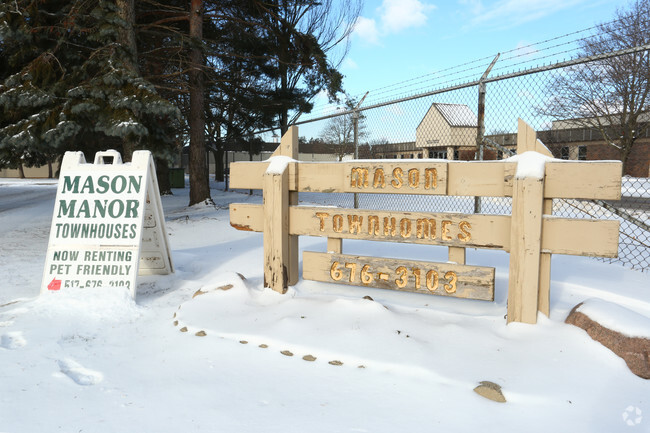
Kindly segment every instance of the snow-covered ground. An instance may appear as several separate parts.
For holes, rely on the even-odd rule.
[[[573,432],[650,432],[650,382],[633,375],[622,360],[579,329],[563,323],[572,306],[595,297],[598,311],[624,329],[629,321],[621,319],[622,306],[644,320],[631,320],[634,334],[644,334],[650,315],[650,275],[583,257],[552,256],[551,317],[540,316],[537,325],[505,324],[508,254],[498,251],[468,250],[468,264],[496,267],[495,302],[464,300],[314,282],[302,280],[284,295],[262,289],[262,234],[234,230],[229,224],[229,202],[261,202],[261,197],[213,189],[212,196],[218,206],[188,206],[188,189],[178,189],[163,201],[176,273],[168,276],[140,277],[135,302],[126,292],[99,290],[38,294],[56,188],[54,180],[1,180],[0,194],[0,433],[54,432],[459,432],[472,431]],[[344,241],[345,253],[446,262],[446,249],[430,246]],[[501,384],[507,403],[495,403],[472,391],[482,380]],[[325,239],[301,237],[300,250],[325,251]]]

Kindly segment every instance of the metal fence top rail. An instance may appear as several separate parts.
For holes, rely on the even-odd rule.
[[[483,78],[412,95],[405,97],[378,103],[354,109],[341,111],[327,115],[317,117],[294,122],[292,125],[300,125],[329,119],[387,106],[427,97],[460,89],[479,85],[481,83],[485,83],[496,82],[526,75],[538,73],[607,59],[650,50],[650,43],[644,45],[612,52],[595,55],[586,57],[582,57],[514,72],[507,73],[491,77]],[[274,131],[280,129],[276,127],[257,131],[254,134],[259,134]]]

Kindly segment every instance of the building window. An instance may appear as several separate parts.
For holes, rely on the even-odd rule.
[[[445,151],[430,151],[430,157],[436,159],[447,159],[447,152]]]
[[[454,154],[452,155],[454,155],[453,159],[455,160],[459,160],[459,150],[455,149],[457,150],[454,150]]]
[[[423,155],[422,153],[418,153],[418,159],[422,159]]]
[[[561,149],[561,153],[560,158],[564,160],[569,160],[569,147],[567,146],[563,146]]]
[[[583,161],[587,160],[587,146],[579,146],[578,149],[578,160],[582,160]]]

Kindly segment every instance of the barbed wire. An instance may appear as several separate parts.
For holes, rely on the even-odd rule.
[[[615,19],[610,21],[550,38],[540,41],[501,52],[498,67],[494,68],[492,72],[513,72],[516,68],[525,69],[525,65],[538,66],[543,60],[551,63],[565,60],[579,57],[579,52],[582,48],[581,43],[600,35],[594,31],[605,29],[605,33],[612,33],[616,31],[615,25],[621,23],[623,19]],[[475,80],[485,69],[496,54],[465,62],[460,64],[377,88],[369,91],[369,97],[366,101],[366,105],[379,103],[400,97],[416,95],[435,88],[440,88],[454,83],[458,84]],[[323,103],[314,106],[310,114],[315,117],[332,110],[335,104]],[[563,42],[544,47],[544,45],[568,38],[572,38]],[[350,96],[352,100],[359,100],[362,94]],[[650,22],[649,17],[641,23],[646,24]],[[527,59],[512,63],[512,61],[523,58]],[[531,49],[535,49],[535,56],[531,55]]]

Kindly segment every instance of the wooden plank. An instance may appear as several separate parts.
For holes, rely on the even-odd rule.
[[[342,253],[342,239],[340,238],[327,238],[327,251],[331,253]]]
[[[616,200],[620,199],[622,178],[621,173],[621,163],[617,161],[591,161],[587,162],[577,161],[562,161],[558,160],[545,162],[545,179],[544,198],[570,198]],[[504,166],[504,177],[512,180],[516,171],[516,164]],[[504,195],[512,196],[512,183],[507,181],[504,187]]]
[[[503,241],[508,239],[510,217],[503,215],[483,215],[447,213],[429,213],[386,211],[299,206],[290,208],[291,234],[352,239],[453,246],[460,247],[504,248]]]
[[[538,310],[547,316],[550,316],[550,287],[551,257],[551,253],[542,253],[540,257],[539,287],[538,298]],[[542,214],[547,215],[552,215],[553,209],[553,199],[545,199],[543,202]],[[545,236],[544,229],[544,220],[542,223],[542,240]]]
[[[527,151],[535,151],[536,145],[536,132],[533,128],[520,118],[518,118],[517,146],[517,154],[521,154]]]
[[[276,150],[273,155],[278,154],[282,156],[286,156],[297,160],[299,153],[299,135],[297,126],[290,126],[287,131],[282,137],[280,145]],[[288,268],[288,285],[296,285],[299,279],[299,241],[298,236],[289,236],[288,242],[289,256],[287,264]],[[289,192],[289,205],[298,205],[298,192]],[[292,164],[289,170],[288,174],[290,177],[292,169],[294,172],[297,168],[297,164]],[[289,184],[286,188],[289,189]]]
[[[542,253],[540,256],[540,266],[538,286],[538,302],[537,300],[538,311],[544,314],[548,317],[550,316],[550,284],[551,256],[553,255],[546,253]]]
[[[303,252],[303,279],[357,286],[379,288],[453,297],[493,301],[494,297],[494,268],[408,260],[310,252]]]
[[[314,163],[301,163],[295,182],[298,190],[302,192],[314,192],[331,193],[344,191],[345,177],[345,173],[347,169],[346,163],[338,162]]]
[[[278,292],[285,293],[288,287],[289,236],[289,224],[288,169],[280,173],[265,173],[264,178],[263,229],[264,233],[264,287],[269,287]]]
[[[574,198],[613,200],[621,199],[621,163],[617,161],[548,161],[546,166],[544,198]],[[512,183],[516,169],[516,163],[499,161],[472,162],[450,161],[447,165],[447,195],[456,196],[488,196],[495,197],[512,196]],[[290,163],[290,187],[291,191],[334,192],[362,192],[379,193],[388,191],[370,189],[361,191],[357,188],[345,187],[346,175],[354,164],[350,163],[301,163],[299,169]],[[261,179],[267,167],[268,162],[240,162],[231,164],[231,187],[237,189],[262,189]],[[442,190],[427,190],[423,192],[414,192],[402,188],[391,193],[406,193],[442,194]],[[369,171],[369,185],[373,181]]]
[[[541,141],[536,138],[537,133],[533,128],[520,118],[518,120],[517,149],[517,153],[520,154],[527,151],[534,151],[542,154],[546,156],[553,157],[552,153],[550,151]]]
[[[276,149],[271,156],[287,156],[294,159],[298,159],[299,151],[299,138],[298,127],[292,124],[287,130],[283,136],[282,136],[280,145]]]
[[[419,161],[415,162],[396,162],[392,160],[388,162],[368,162],[362,161],[330,163],[315,163],[301,162],[299,167],[290,167],[290,189],[303,192],[322,192],[326,193],[341,192],[386,193],[440,195],[446,195],[447,175],[447,163]],[[231,164],[231,187],[237,189],[261,189],[260,177],[266,169],[267,162],[241,162]]]
[[[515,162],[491,161],[458,161],[448,163],[448,183],[447,187],[448,195],[453,196],[482,196],[501,197],[511,195],[513,178],[516,168]]]
[[[292,206],[289,210],[291,221],[290,234],[372,240],[427,244],[501,249],[510,252],[510,225],[511,217],[506,215],[465,215],[461,214],[394,212],[360,210],[325,207]],[[612,220],[567,219],[544,215],[543,222],[542,252],[547,253],[601,257],[617,257],[618,241],[619,222]],[[234,203],[230,205],[230,218],[232,227],[242,230],[262,232],[264,220],[262,205]],[[437,221],[453,221],[447,227],[451,241],[441,239],[442,223],[436,222],[436,237],[432,239],[417,239],[417,218],[434,218]],[[454,230],[458,230],[458,222],[467,220],[472,228],[469,232],[472,238],[466,243],[453,239]],[[348,215],[356,216],[363,216],[362,231],[357,232],[356,228],[350,233]],[[403,217],[411,219],[411,236],[405,239],[401,234],[400,222]],[[373,236],[368,235],[368,215],[378,217],[380,225],[378,235],[375,230],[375,226],[371,225]],[[388,235],[384,235],[384,214],[389,218],[395,218],[395,236],[392,235],[392,220],[388,220]],[[334,231],[333,215],[341,215],[343,227],[340,232]],[[321,212],[330,215],[326,218],[317,216]],[[324,231],[320,230],[321,217],[324,224]],[[415,216],[415,236],[413,230],[413,220]],[[475,227],[484,227],[476,232]]]
[[[263,189],[263,177],[269,165],[269,161],[257,161],[253,162],[245,161],[240,162],[234,162],[230,164],[230,188],[235,189]],[[290,191],[299,191],[296,172],[298,163],[289,163],[289,187]]]
[[[591,161],[587,162],[577,161],[546,162],[545,181],[545,198],[575,198],[590,199],[619,200],[621,196],[622,170],[622,163],[618,161]]]
[[[508,298],[507,322],[536,323],[538,307],[539,275],[541,244],[543,192],[544,185],[543,179],[532,178],[515,178],[512,211],[511,239]]]
[[[620,225],[619,221],[613,220],[568,219],[550,216],[544,218],[543,225],[542,251],[555,254],[563,254],[596,257],[617,257],[618,249],[619,229]]]
[[[263,183],[263,176],[268,166],[268,162],[234,162],[229,165],[230,173],[230,188],[235,189],[262,189]]]
[[[291,286],[297,284],[299,280],[299,237],[296,235],[289,235],[288,244],[289,251],[288,266],[288,285]],[[298,205],[298,192],[288,192],[288,204],[294,206]]]
[[[244,231],[263,232],[264,228],[264,212],[263,205],[236,203],[231,203],[229,207],[230,225],[237,230]]]

